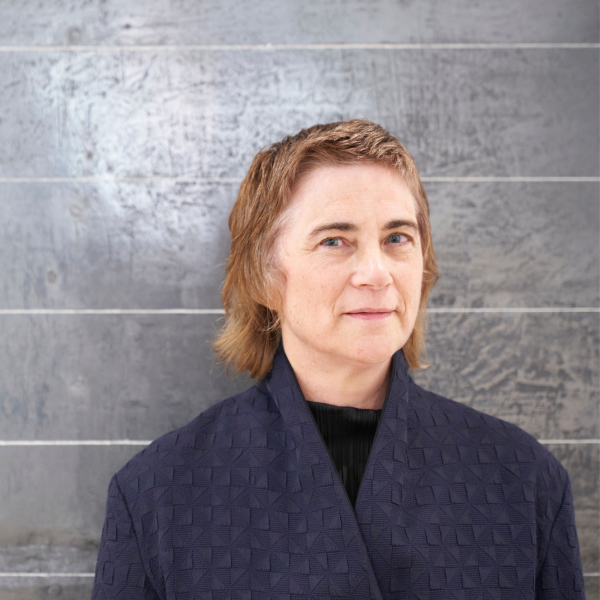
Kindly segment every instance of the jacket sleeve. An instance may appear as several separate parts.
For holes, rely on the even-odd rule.
[[[96,567],[94,585],[91,600],[160,600],[160,596],[155,591],[145,571],[140,553],[132,519],[117,482],[116,477],[113,477],[109,486],[106,515]]]
[[[585,600],[583,577],[579,547],[575,524],[573,501],[569,477],[565,474],[565,482],[562,500],[551,527],[544,559],[536,580],[536,599],[541,600],[567,599],[580,600]]]

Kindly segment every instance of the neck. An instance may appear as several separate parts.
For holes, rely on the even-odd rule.
[[[392,359],[388,359],[383,363],[370,364],[309,352],[293,343],[286,343],[284,339],[284,349],[306,400],[338,406],[348,406],[365,409],[382,409],[390,380]]]

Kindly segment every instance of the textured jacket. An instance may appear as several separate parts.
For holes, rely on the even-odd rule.
[[[394,356],[392,378],[354,511],[281,346],[269,376],[247,391],[214,405],[187,425],[160,438],[131,460],[111,481],[93,594],[93,600],[283,599],[484,599],[585,598],[569,479],[565,470],[545,448],[516,426],[421,389],[410,378],[402,351]]]

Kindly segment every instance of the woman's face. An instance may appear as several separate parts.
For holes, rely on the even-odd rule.
[[[281,321],[284,346],[317,360],[355,362],[374,364],[389,360],[393,353],[405,345],[414,327],[419,307],[423,267],[421,244],[417,225],[415,200],[401,177],[392,170],[381,165],[359,164],[345,166],[319,167],[308,174],[299,184],[292,198],[290,220],[279,234],[277,251],[278,263],[285,280],[282,292]]]

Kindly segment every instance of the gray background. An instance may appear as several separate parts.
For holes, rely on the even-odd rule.
[[[520,425],[547,444],[572,475],[588,598],[599,598],[599,351],[600,261],[599,4],[597,0],[416,0],[207,0],[0,0],[0,493],[0,599],[89,597],[109,477],[142,447],[124,442],[149,440],[183,424],[211,404],[249,385],[247,377],[228,378],[211,356],[210,342],[218,325],[219,291],[228,244],[227,216],[253,154],[265,144],[316,123],[364,116],[388,128],[412,151],[428,191],[441,278],[431,297],[427,356],[431,367],[415,377],[428,388]]]

